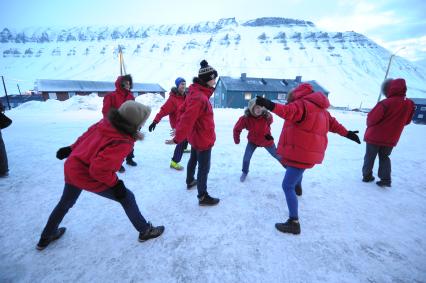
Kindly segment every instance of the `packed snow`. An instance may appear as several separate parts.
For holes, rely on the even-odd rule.
[[[258,148],[252,158],[249,175],[243,184],[239,180],[246,141],[244,130],[239,145],[233,143],[232,128],[244,109],[214,109],[217,140],[212,152],[212,164],[208,181],[209,194],[222,200],[217,207],[199,207],[195,190],[186,190],[185,171],[180,172],[169,168],[174,147],[163,144],[169,137],[170,125],[165,117],[151,134],[144,126],[145,140],[135,144],[136,167],[118,175],[134,193],[143,215],[155,225],[165,225],[166,230],[160,238],[141,243],[136,240],[138,236],[119,204],[85,191],[61,223],[68,229],[63,237],[40,252],[34,249],[49,215],[61,196],[63,185],[63,162],[55,158],[56,149],[73,143],[90,125],[101,119],[102,99],[93,95],[86,97],[73,96],[69,101],[30,102],[8,112],[14,123],[2,132],[9,158],[10,176],[0,180],[0,282],[426,282],[426,156],[424,152],[426,126],[411,124],[405,128],[399,143],[392,153],[392,187],[384,189],[374,184],[361,182],[361,171],[365,147],[335,134],[329,134],[329,143],[324,162],[305,172],[303,183],[303,196],[299,197],[299,210],[302,232],[299,236],[283,234],[275,230],[274,223],[287,220],[288,213],[281,185],[285,169],[262,148]],[[359,130],[361,138],[365,130],[366,113],[331,110],[332,114],[350,130]],[[151,122],[164,100],[158,95],[143,95],[136,100],[152,107],[153,111],[147,123]],[[271,132],[277,141],[284,121],[275,115]],[[185,154],[181,164],[186,165],[189,155]]]

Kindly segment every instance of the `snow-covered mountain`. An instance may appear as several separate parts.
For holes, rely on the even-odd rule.
[[[217,69],[220,75],[239,77],[242,72],[250,76],[280,78],[293,78],[297,75],[302,75],[302,80],[316,80],[331,92],[329,97],[333,106],[373,106],[377,99],[380,84],[384,77],[391,53],[363,35],[352,31],[325,32],[317,28],[312,22],[285,18],[260,18],[240,23],[234,17],[213,22],[205,22],[194,24],[147,26],[96,26],[66,28],[54,27],[17,30],[5,27],[0,33],[0,74],[5,76],[8,93],[17,93],[17,84],[23,89],[34,89],[34,81],[38,78],[96,80],[114,80],[119,72],[118,53],[119,45],[123,49],[126,69],[138,82],[157,82],[167,89],[178,75],[190,79],[197,74],[200,60],[205,59]],[[389,77],[403,77],[407,80],[409,97],[426,97],[426,71],[423,67],[397,56],[392,61]]]

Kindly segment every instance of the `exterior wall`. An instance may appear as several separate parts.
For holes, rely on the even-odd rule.
[[[273,100],[277,100],[278,94],[279,93],[273,92],[249,92],[251,91],[242,92],[228,91],[225,95],[226,99],[224,105],[221,107],[234,108],[246,108],[249,100],[254,98],[257,96],[263,96],[268,99]]]
[[[415,123],[422,124],[426,124],[426,104],[416,104],[416,107],[412,122],[413,121]]]

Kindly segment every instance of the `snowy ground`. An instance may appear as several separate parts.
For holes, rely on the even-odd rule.
[[[361,169],[365,147],[334,134],[329,134],[329,144],[324,163],[307,171],[303,182],[304,194],[299,200],[302,235],[296,236],[283,234],[274,229],[274,223],[287,219],[287,209],[281,185],[284,169],[264,150],[258,149],[253,156],[249,175],[245,183],[238,182],[246,139],[244,130],[240,145],[233,145],[232,127],[244,110],[226,109],[215,109],[217,141],[212,154],[212,164],[208,185],[211,195],[222,198],[218,207],[198,207],[196,190],[186,191],[185,172],[178,172],[168,168],[174,147],[163,144],[169,133],[169,122],[164,118],[153,133],[146,132],[146,140],[136,144],[135,151],[138,168],[128,168],[120,177],[134,193],[144,216],[155,224],[165,225],[166,229],[162,237],[141,244],[137,240],[138,234],[127,219],[120,206],[113,202],[85,192],[61,223],[68,228],[65,236],[40,253],[35,246],[51,211],[59,199],[63,186],[63,162],[54,158],[57,148],[70,144],[90,125],[99,119],[101,100],[97,98],[82,99],[75,97],[67,102],[50,101],[46,103],[33,102],[7,113],[13,120],[12,126],[2,131],[9,157],[10,177],[0,180],[0,282],[426,282],[426,156],[424,152],[426,126],[412,124],[407,127],[398,145],[392,154],[393,176],[392,189],[381,189],[373,183],[367,184],[361,182]],[[366,114],[332,111],[333,115],[350,130],[358,129],[363,136]],[[278,140],[283,121],[275,116],[273,135]],[[154,107],[150,122],[158,110],[159,103],[149,99],[149,103]],[[185,155],[182,164],[186,165],[189,156]]]

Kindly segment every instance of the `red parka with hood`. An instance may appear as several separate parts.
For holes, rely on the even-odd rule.
[[[173,87],[169,93],[169,97],[162,107],[160,109],[159,113],[155,116],[154,121],[155,123],[159,123],[161,119],[165,116],[169,115],[169,121],[172,128],[174,129],[176,128],[180,113],[179,109],[183,104],[185,100],[186,95],[185,94],[181,94],[179,93],[177,88]]]
[[[195,81],[194,83],[189,86],[187,96],[181,110],[181,115],[177,125],[174,140],[177,145],[187,139],[193,148],[199,151],[203,151],[212,148],[216,140],[214,119],[212,106],[209,100],[214,91],[214,88],[202,85]]]
[[[330,131],[338,134],[342,136],[346,136],[348,132],[344,126],[343,126],[326,110],[330,105],[327,97],[319,92],[313,92],[313,87],[309,84],[305,83],[298,86],[293,92],[293,100],[286,105],[276,104],[273,112],[285,120],[277,148],[277,152],[282,158],[281,162],[285,165],[300,168],[311,168],[316,164],[322,163],[328,142],[327,133]]]
[[[249,109],[247,109],[245,116],[241,116],[235,125],[233,131],[234,142],[238,144],[240,141],[240,134],[243,129],[247,129],[248,133],[247,137],[248,141],[260,147],[268,147],[274,144],[274,140],[268,140],[264,137],[267,135],[271,136],[271,124],[273,123],[273,119],[272,115],[268,112],[266,112],[262,115],[256,117],[251,114]]]
[[[410,123],[414,114],[415,106],[412,100],[406,98],[406,84],[404,79],[396,79],[391,81],[386,94],[387,98],[379,102],[369,113],[367,117],[367,128],[364,137],[364,141],[370,144],[381,146],[387,146],[392,147],[396,146],[398,142],[404,127]]]
[[[103,107],[102,109],[103,117],[106,118],[111,107],[118,109],[125,101],[130,100],[135,100],[134,96],[133,95],[130,90],[124,89],[121,85],[122,81],[124,77],[123,76],[119,76],[116,81],[115,84],[116,90],[106,95],[103,100]]]

